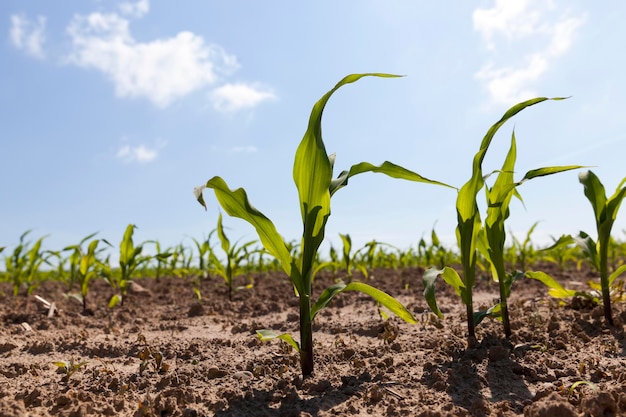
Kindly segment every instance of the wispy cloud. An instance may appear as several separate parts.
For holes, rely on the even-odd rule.
[[[240,146],[236,147],[233,147],[231,150],[232,152],[237,153],[255,153],[259,150],[254,146]]]
[[[540,0],[496,0],[494,7],[487,9],[475,9],[473,16],[474,29],[482,35],[487,49],[491,52],[493,58],[476,73],[476,78],[484,82],[493,103],[509,105],[536,95],[533,86],[550,68],[556,60],[570,50],[577,31],[586,21],[586,15],[571,16],[566,13],[559,13],[553,3]],[[514,66],[495,63],[495,58],[503,49],[528,51],[521,57],[521,62]]]
[[[126,163],[136,162],[142,164],[154,161],[159,156],[159,150],[165,146],[165,142],[160,142],[154,147],[150,147],[143,144],[136,146],[132,146],[128,144],[123,145],[116,151],[116,158]]]
[[[272,90],[258,84],[230,83],[222,86],[214,90],[210,95],[212,101],[215,109],[226,112],[232,112],[256,106],[262,102],[270,100],[274,100],[277,98]]]
[[[67,29],[75,49],[69,58],[70,62],[81,67],[98,69],[114,82],[117,97],[146,97],[159,107],[165,107],[175,100],[217,82],[219,72],[229,72],[237,67],[237,61],[235,57],[226,53],[220,46],[206,43],[202,37],[187,31],[181,32],[172,38],[160,39],[149,42],[139,42],[134,39],[130,31],[128,20],[115,13],[93,13],[86,16],[78,15],[74,17]]]
[[[135,3],[129,2],[123,2],[118,6],[120,11],[124,14],[128,16],[139,18],[143,16],[149,12],[150,7],[149,0],[140,0]]]
[[[45,41],[46,18],[42,16],[38,16],[36,21],[32,21],[23,15],[11,15],[11,26],[9,32],[10,40],[12,45],[17,48],[36,58],[43,59],[44,57],[43,45]]]

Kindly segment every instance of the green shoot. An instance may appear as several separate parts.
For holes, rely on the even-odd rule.
[[[13,251],[12,255],[5,257],[5,269],[7,278],[13,285],[13,295],[17,296],[22,287],[26,287],[26,291],[25,295],[30,295],[37,285],[37,278],[39,270],[42,264],[47,262],[50,254],[44,254],[41,249],[42,243],[45,236],[40,238],[31,246],[30,243],[25,241],[26,236],[32,231],[28,230],[20,236],[20,243]]]
[[[583,184],[585,195],[592,206],[594,213],[598,237],[596,242],[585,232],[579,232],[578,236],[573,237],[568,235],[563,236],[548,249],[554,249],[576,243],[586,257],[600,274],[600,287],[605,319],[610,325],[614,324],[612,315],[611,300],[612,287],[617,277],[626,272],[626,265],[622,265],[610,273],[609,268],[609,250],[611,243],[611,231],[621,204],[626,195],[626,177],[622,180],[611,197],[607,197],[605,189],[597,176],[590,170],[579,175],[579,180]],[[567,291],[564,296],[582,295],[593,299],[593,294],[579,292]],[[555,288],[543,281],[551,290]],[[535,275],[529,277],[538,279]]]
[[[482,223],[478,207],[477,196],[485,183],[482,166],[486,153],[495,135],[502,125],[514,116],[526,108],[550,99],[543,97],[529,100],[516,104],[505,113],[500,120],[491,126],[481,143],[480,148],[473,158],[472,171],[472,176],[459,190],[456,202],[457,218],[457,239],[460,251],[462,268],[462,277],[453,269],[447,266],[441,270],[430,269],[424,274],[425,294],[428,303],[431,308],[438,316],[442,317],[442,313],[437,306],[434,296],[434,286],[436,277],[441,274],[446,282],[454,287],[456,292],[461,296],[462,301],[466,306],[467,313],[468,339],[469,345],[476,344],[474,313],[472,295],[472,290],[475,282],[477,242]]]
[[[87,313],[87,297],[92,279],[99,276],[102,262],[97,259],[97,250],[100,240],[96,239],[92,240],[89,245],[86,254],[81,246],[85,241],[95,235],[95,233],[88,236],[77,245],[66,247],[63,251],[71,250],[70,261],[70,274],[74,274],[73,278],[80,288],[80,294],[69,294],[79,300],[82,304],[83,310],[83,314]],[[106,244],[111,245],[105,240],[101,240]],[[77,269],[73,271],[72,266]]]
[[[132,275],[136,269],[144,263],[149,261],[151,257],[142,256],[143,244],[135,246],[132,237],[136,226],[130,223],[126,229],[122,240],[120,244],[120,254],[119,261],[120,269],[119,274],[113,274],[109,276],[109,283],[119,292],[112,297],[109,303],[109,307],[115,307],[120,301],[123,305],[131,280]]]
[[[248,260],[249,256],[252,252],[248,252],[249,247],[257,243],[256,241],[250,241],[242,245],[234,244],[232,246],[224,231],[222,220],[222,214],[220,213],[218,218],[217,229],[217,234],[220,241],[222,249],[227,257],[224,264],[213,251],[209,251],[209,263],[212,270],[222,277],[227,285],[229,300],[232,301],[233,289],[233,277],[237,275],[241,267],[241,262]]]
[[[75,362],[73,358],[68,361],[59,361],[53,362],[53,365],[57,366],[58,371],[64,374],[63,381],[67,382],[72,376],[75,373],[79,370],[84,367],[89,363],[85,361],[81,362]]]
[[[621,204],[626,195],[626,177],[621,181],[613,195],[607,198],[604,186],[596,175],[591,171],[579,174],[579,180],[583,184],[585,195],[591,204],[594,212],[598,237],[594,246],[590,237],[586,247],[588,249],[587,253],[600,273],[600,277],[602,292],[602,298],[604,310],[604,316],[608,323],[613,325],[612,313],[610,295],[610,288],[613,282],[626,268],[620,268],[609,275],[608,264],[608,253],[611,235],[611,231]]]
[[[506,273],[505,268],[504,256],[506,235],[505,230],[505,222],[510,213],[509,207],[513,194],[522,200],[516,189],[525,182],[532,179],[570,170],[582,168],[581,166],[564,166],[546,167],[528,171],[520,182],[514,182],[513,177],[516,158],[516,145],[515,136],[513,133],[508,154],[492,188],[486,187],[486,191],[488,207],[483,231],[484,235],[481,253],[492,264],[492,273],[494,280],[499,283],[500,295],[499,305],[496,309],[498,316],[503,322],[505,335],[508,339],[511,334],[507,300],[510,295],[512,284],[524,275],[520,273]],[[485,316],[481,314],[475,318],[475,324]]]
[[[292,255],[283,238],[277,231],[274,225],[266,216],[251,205],[245,191],[241,188],[234,191],[230,190],[222,178],[214,177],[207,182],[205,186],[197,187],[194,193],[199,202],[206,208],[202,194],[204,187],[213,189],[220,204],[228,214],[245,220],[255,227],[261,241],[266,250],[278,260],[282,268],[291,279],[300,301],[300,342],[292,344],[300,353],[301,368],[304,378],[313,373],[313,350],[312,323],[317,312],[328,304],[334,296],[345,291],[354,290],[367,293],[392,312],[408,322],[415,323],[415,319],[406,308],[390,296],[365,284],[353,282],[347,285],[342,283],[336,284],[323,291],[317,301],[312,301],[311,286],[314,268],[318,250],[324,238],[325,227],[330,215],[330,199],[335,192],[347,185],[349,178],[360,173],[371,172],[382,173],[392,177],[433,184],[446,185],[429,179],[386,161],[380,167],[365,162],[353,166],[333,180],[334,155],[328,156],[322,137],[321,124],[322,114],[326,104],[334,92],[344,85],[355,82],[366,76],[395,77],[387,74],[356,74],[347,76],[328,92],[314,105],[306,132],[296,151],[293,172],[294,181],[298,191],[303,228],[302,239],[297,256]],[[261,335],[262,339],[281,337],[284,341],[286,336],[272,336],[265,330]]]

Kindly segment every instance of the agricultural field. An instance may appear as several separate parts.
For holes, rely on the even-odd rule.
[[[487,317],[476,328],[476,344],[468,345],[463,306],[452,287],[438,281],[436,290],[443,321],[432,312],[423,296],[425,266],[445,264],[460,266],[457,252],[443,247],[433,229],[433,242],[422,242],[415,248],[404,251],[376,242],[359,249],[350,247],[349,235],[343,235],[344,246],[328,254],[312,285],[314,295],[340,281],[367,282],[399,300],[417,321],[412,325],[389,314],[368,295],[348,291],[333,299],[313,322],[315,370],[303,379],[299,353],[286,341],[261,342],[256,332],[260,329],[296,335],[299,327],[298,300],[288,276],[272,261],[259,256],[248,243],[233,246],[244,249],[229,283],[223,273],[225,256],[216,241],[201,242],[193,248],[169,248],[162,257],[152,256],[135,271],[122,303],[112,304],[120,289],[99,276],[91,281],[85,311],[79,296],[80,285],[69,281],[71,250],[67,250],[66,270],[38,271],[30,287],[22,284],[14,297],[12,282],[0,283],[0,416],[97,415],[158,416],[170,415],[295,416],[365,415],[384,416],[597,416],[626,414],[626,311],[621,280],[614,293],[613,326],[605,323],[602,306],[587,282],[598,277],[576,246],[539,252],[528,240],[506,250],[507,266],[545,271],[579,295],[562,299],[550,296],[543,282],[527,278],[517,281],[509,299],[512,335],[506,339],[501,322]],[[473,298],[478,310],[487,310],[498,298],[498,285],[492,278],[485,259],[480,258]],[[622,265],[626,245],[615,241],[611,265]]]
[[[342,80],[313,106],[306,131],[295,155],[293,173],[303,225],[301,241],[286,242],[271,220],[255,207],[242,187],[234,190],[218,175],[192,190],[195,198],[206,210],[205,189],[211,190],[226,215],[244,220],[257,232],[258,241],[231,241],[225,232],[225,217],[219,213],[215,230],[191,247],[162,248],[158,241],[134,242],[134,224],[128,224],[118,244],[90,234],[74,245],[53,250],[44,247],[45,236],[35,240],[27,230],[14,247],[1,247],[5,262],[0,278],[0,415],[259,416],[320,416],[343,415],[405,416],[626,416],[626,375],[625,302],[626,246],[612,229],[626,191],[626,178],[608,195],[599,177],[582,165],[539,167],[514,180],[517,142],[513,132],[508,153],[499,169],[483,172],[482,162],[498,130],[519,112],[553,98],[534,98],[511,107],[487,132],[472,160],[472,176],[459,188],[426,177],[386,160],[379,166],[363,161],[334,176],[335,155],[327,155],[321,133],[321,119],[326,103],[337,90],[364,77],[396,78],[389,74],[351,74]],[[435,230],[414,247],[402,249],[375,240],[355,249],[349,234],[340,234],[342,246],[321,254],[333,194],[348,187],[350,177],[367,173],[456,190],[457,248],[443,246]],[[519,188],[531,180],[575,169],[594,214],[597,233],[556,236],[548,247],[536,248],[531,239],[537,223],[521,238],[505,232],[512,198],[522,199]]]

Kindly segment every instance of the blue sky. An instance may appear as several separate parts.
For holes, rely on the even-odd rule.
[[[206,213],[193,199],[192,189],[218,174],[233,188],[245,187],[253,204],[273,220],[287,241],[299,239],[302,227],[292,175],[293,155],[302,137],[312,105],[339,80],[349,73],[383,72],[407,75],[399,79],[367,78],[338,90],[324,113],[323,130],[327,151],[337,153],[336,172],[364,160],[378,165],[387,159],[426,176],[459,187],[470,177],[472,159],[486,130],[515,102],[538,96],[571,96],[569,100],[543,103],[523,112],[500,131],[484,163],[485,172],[500,167],[514,127],[518,143],[518,176],[539,166],[577,164],[592,166],[611,195],[624,175],[626,107],[624,2],[506,0],[448,3],[413,1],[326,1],[272,5],[266,2],[218,1],[9,1],[0,2],[0,111],[1,117],[0,164],[3,192],[0,208],[0,246],[14,247],[23,231],[33,229],[32,237],[47,235],[47,249],[60,249],[93,232],[117,245],[128,223],[137,224],[136,240],[158,239],[162,246],[192,245],[191,238],[203,239],[216,225],[219,207],[210,190],[204,192],[209,209]],[[356,246],[374,239],[408,249],[435,226],[440,236],[453,246],[456,220],[454,190],[395,180],[376,174],[363,174],[334,196],[326,237],[339,244],[338,233],[350,233]],[[521,238],[535,221],[540,221],[534,236],[538,242],[583,229],[595,236],[593,215],[575,171],[532,181],[520,188],[526,207],[514,201],[508,227]],[[224,221],[231,240],[256,240],[254,230],[243,221],[226,217]],[[613,234],[623,239],[626,215],[621,213]]]

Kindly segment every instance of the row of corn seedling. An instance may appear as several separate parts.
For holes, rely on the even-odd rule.
[[[291,280],[299,300],[300,326],[299,342],[289,333],[278,334],[270,330],[258,330],[261,340],[281,339],[290,344],[299,352],[302,372],[305,377],[311,374],[314,366],[312,324],[318,312],[327,306],[334,297],[345,291],[359,291],[367,294],[408,323],[416,322],[410,312],[393,297],[365,283],[356,281],[340,282],[330,286],[316,297],[312,293],[312,285],[319,249],[324,239],[326,225],[331,213],[331,198],[338,191],[347,186],[350,177],[368,172],[381,173],[393,178],[442,186],[456,191],[457,237],[461,265],[460,272],[450,266],[429,269],[424,275],[425,296],[430,307],[439,316],[443,316],[437,305],[435,295],[435,281],[439,275],[454,288],[467,310],[468,345],[476,344],[475,326],[486,317],[494,317],[502,320],[506,337],[511,334],[507,302],[514,283],[524,277],[537,279],[549,286],[552,295],[573,296],[576,292],[564,289],[552,278],[540,271],[507,271],[505,260],[505,224],[510,212],[510,203],[513,197],[522,199],[518,189],[526,182],[540,177],[585,167],[578,165],[543,167],[528,171],[520,180],[515,180],[516,138],[513,132],[509,150],[501,168],[486,174],[483,170],[483,160],[498,130],[510,119],[528,107],[550,100],[561,100],[561,98],[537,98],[519,103],[511,108],[489,129],[472,161],[472,174],[468,181],[459,188],[426,177],[388,161],[377,166],[367,162],[357,163],[333,178],[335,155],[328,155],[322,137],[322,114],[329,99],[339,88],[368,76],[391,78],[397,77],[389,74],[352,74],[343,79],[314,105],[305,134],[296,151],[293,169],[293,178],[297,189],[303,229],[299,252],[294,255],[269,218],[253,206],[243,188],[232,190],[222,177],[215,176],[194,190],[195,198],[206,208],[203,193],[204,188],[212,189],[223,210],[229,215],[243,219],[254,227],[265,250],[274,257]],[[612,196],[607,198],[601,182],[590,170],[579,175],[587,197],[591,203],[596,217],[598,240],[594,241],[587,234],[559,239],[555,246],[579,243],[600,273],[600,285],[606,321],[612,325],[611,300],[612,287],[617,277],[626,269],[625,264],[610,273],[608,266],[608,258],[611,230],[620,205],[626,193],[625,178]],[[499,285],[499,302],[486,311],[475,312],[472,298],[479,253],[487,260],[494,279]],[[484,214],[479,208],[479,195],[485,192],[487,210]],[[350,279],[351,265],[346,262],[345,267]],[[487,181],[491,175],[495,175],[495,180],[490,186]],[[450,261],[444,258],[442,264]]]

